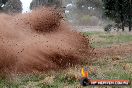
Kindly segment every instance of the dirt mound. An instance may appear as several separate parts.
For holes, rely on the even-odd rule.
[[[55,70],[62,69],[79,64],[80,64],[83,59],[83,58],[87,58],[90,54],[90,50],[91,50],[87,39],[80,34],[76,32],[72,31],[72,27],[70,26],[69,26],[68,22],[64,21],[62,15],[56,10],[52,8],[45,8],[41,9],[38,9],[30,13],[24,14],[19,14],[15,16],[9,16],[4,14],[0,15],[1,22],[0,25],[0,71],[1,73],[6,72],[6,73],[33,72],[39,72],[51,70]]]

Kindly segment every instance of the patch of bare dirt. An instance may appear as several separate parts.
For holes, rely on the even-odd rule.
[[[132,53],[132,43],[128,43],[130,44],[122,44],[116,45],[106,48],[102,48],[94,49],[95,55],[95,57],[99,57],[112,56],[118,56],[116,55],[124,56],[131,55]]]

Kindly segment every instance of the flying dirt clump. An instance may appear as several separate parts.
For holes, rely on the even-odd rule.
[[[23,14],[19,14],[15,16],[11,16],[3,14],[0,15],[1,22],[0,25],[0,73],[20,73],[18,72],[26,73],[37,72],[41,72],[49,70],[53,70],[64,69],[73,66],[77,64],[81,64],[81,61],[85,58],[90,55],[90,48],[88,40],[80,34],[74,31],[72,31],[72,27],[64,20],[62,14],[58,11],[53,8],[43,8],[41,9],[37,9],[33,11],[30,13]]]

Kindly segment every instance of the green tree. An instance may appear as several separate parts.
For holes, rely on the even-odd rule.
[[[1,12],[4,12],[9,14],[16,13],[21,13],[22,11],[22,4],[20,0],[0,0],[0,8]]]
[[[2,12],[3,9],[4,4],[5,5],[8,0],[0,0],[0,9]]]
[[[32,2],[30,4],[30,8],[31,10],[37,7],[42,6],[51,6],[55,5],[57,7],[61,7],[61,0],[32,0]]]
[[[131,13],[130,9],[131,7],[131,2],[130,4],[129,0],[101,0],[103,1],[104,15],[110,19],[114,21],[118,24],[121,24],[122,26],[122,31],[124,31],[124,26],[128,26],[129,23],[129,31],[131,31],[131,24],[130,26],[131,22],[131,15],[130,17]]]
[[[77,9],[84,13],[88,14],[90,9],[89,8],[91,7],[95,9],[96,13],[98,12],[96,11],[101,11],[102,9],[102,1],[100,0],[76,0],[76,3]]]
[[[85,22],[85,25],[89,25],[89,22],[91,25],[95,24],[90,22],[94,21],[96,20],[94,19],[99,20],[97,19],[102,19],[102,7],[103,3],[102,5],[102,0],[75,0],[76,8],[76,14],[77,12],[76,19],[80,20],[78,22],[79,26],[80,24],[83,25],[84,25]]]
[[[80,9],[81,7],[82,9],[82,5],[86,6],[86,7],[90,6],[98,8],[102,8],[102,0],[76,0],[77,7]]]
[[[22,4],[20,0],[8,0],[8,2],[6,2],[5,6],[3,8],[4,11],[8,13],[21,13],[22,11]]]

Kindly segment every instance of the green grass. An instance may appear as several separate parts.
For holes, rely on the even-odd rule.
[[[86,33],[82,33],[86,36],[90,36],[88,37],[93,38],[94,37],[93,41],[92,42],[92,46],[96,48],[104,47],[108,47],[112,45],[113,44],[118,44],[123,43],[132,42],[132,35],[130,34],[125,33],[119,34],[114,34],[99,32],[84,32]],[[99,41],[96,41],[97,39]],[[95,38],[96,40],[94,41]]]
[[[101,32],[85,32],[81,34],[85,34],[83,35],[88,36],[99,35],[103,33]]]
[[[131,61],[132,59],[132,57],[126,57],[128,58],[123,57],[125,58],[120,58],[119,60],[113,61],[114,60],[110,57],[106,57],[108,58],[102,58],[102,59],[97,61],[94,63],[95,67],[98,67],[99,73],[97,70],[98,76],[100,75],[99,72],[102,72],[105,79],[119,79],[132,80],[132,75],[131,72],[132,74],[132,70],[131,66],[132,68],[132,63],[128,61]]]
[[[17,78],[18,79],[12,82],[9,82],[3,79],[1,79],[0,84],[0,88],[6,87],[9,88],[83,88],[80,85],[79,79],[75,77],[76,73],[73,73],[69,74],[68,71],[63,72],[63,70],[60,74],[60,72],[50,75],[49,74],[45,75],[33,75],[21,76]],[[90,74],[90,78],[93,79],[119,79],[132,80],[132,58],[131,56],[129,57],[121,57],[117,60],[113,62],[113,59],[111,59],[115,57],[107,57],[99,59],[90,66],[89,67],[91,71]],[[121,88],[123,87],[118,87],[114,86],[116,87],[95,87],[98,88]],[[50,78],[47,80],[52,82],[49,82],[51,83],[43,81],[47,78]],[[127,65],[131,66],[125,69],[123,67]],[[71,68],[71,70],[75,71],[75,68]],[[81,69],[81,67],[79,67],[79,69],[78,73]],[[132,86],[128,86],[127,88],[131,88]],[[92,87],[85,87],[88,88],[94,88]],[[81,78],[82,77],[78,75],[78,77],[79,77]],[[80,74],[81,76],[81,73]]]

